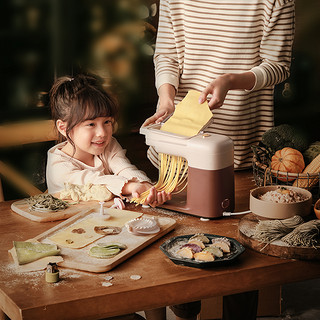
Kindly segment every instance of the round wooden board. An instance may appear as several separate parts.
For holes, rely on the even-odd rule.
[[[267,255],[274,256],[282,258],[286,258],[306,260],[320,260],[320,249],[311,248],[307,247],[297,247],[289,246],[285,243],[280,241],[276,241],[270,244],[265,243],[252,238],[253,233],[259,221],[266,220],[265,218],[259,217],[256,215],[251,213],[246,215],[240,220],[239,225],[239,239],[242,244],[256,251]]]

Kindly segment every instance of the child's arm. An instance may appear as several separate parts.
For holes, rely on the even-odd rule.
[[[48,153],[47,170],[46,175],[48,191],[50,193],[57,193],[64,189],[64,183],[67,182],[74,184],[83,185],[88,183],[105,185],[113,194],[120,195],[123,187],[128,181],[132,181],[134,177],[138,183],[143,181],[150,182],[150,180],[145,173],[137,169],[125,156],[125,152],[114,138],[110,143],[111,150],[102,161],[100,165],[99,163],[94,167],[90,167],[64,153],[60,150],[58,145],[50,149]]]
[[[140,182],[150,182],[150,180],[144,172],[140,170],[134,165],[130,161],[126,156],[126,150],[122,148],[118,141],[113,137],[112,138],[106,150],[103,159],[102,159],[107,170],[107,171],[111,172],[115,175],[120,176],[125,178],[129,181],[135,178]]]

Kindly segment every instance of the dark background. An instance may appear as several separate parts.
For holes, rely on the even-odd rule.
[[[116,136],[128,151],[128,157],[142,169],[156,179],[156,174],[146,159],[144,140],[138,133],[139,128],[144,120],[154,112],[157,99],[154,83],[154,71],[152,57],[156,36],[158,0],[12,0],[0,2],[0,33],[1,41],[0,60],[1,76],[0,95],[1,99],[0,112],[0,125],[30,119],[49,119],[48,92],[55,78],[64,74],[72,75],[79,72],[90,71],[99,75],[105,80],[105,88],[118,98],[120,106],[119,128]],[[296,30],[290,79],[277,86],[275,93],[275,116],[276,124],[287,123],[298,127],[304,131],[312,142],[320,139],[320,107],[319,103],[320,89],[320,38],[318,34],[320,27],[320,2],[316,0],[296,0]],[[47,150],[52,144],[46,143],[29,146],[23,146],[0,151],[0,159],[9,162],[23,173],[42,190],[46,189],[44,174]],[[23,197],[15,189],[3,182],[6,200]]]

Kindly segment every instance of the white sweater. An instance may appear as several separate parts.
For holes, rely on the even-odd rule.
[[[226,73],[237,73],[251,71],[255,74],[256,80],[255,86],[251,91],[239,90],[232,90],[228,92],[224,104],[221,108],[213,110],[214,122],[207,131],[226,135],[233,139],[235,147],[235,156],[234,160],[235,168],[243,168],[251,166],[252,155],[250,146],[260,140],[263,133],[274,125],[273,99],[274,86],[283,81],[289,76],[289,72],[294,32],[294,0],[160,0],[160,12],[158,32],[154,59],[156,76],[156,88],[165,83],[171,83],[177,90],[175,103],[181,101],[190,89],[201,91],[215,78]]]
[[[139,181],[150,181],[146,174],[135,167],[125,155],[125,151],[113,136],[104,153],[94,157],[94,167],[89,166],[78,160],[71,157],[62,151],[61,150],[66,143],[65,141],[49,149],[48,156],[46,174],[48,193],[54,193],[59,192],[64,189],[64,183],[67,182],[74,184],[83,185],[88,183],[105,185],[112,193],[119,196],[125,183],[135,178]]]

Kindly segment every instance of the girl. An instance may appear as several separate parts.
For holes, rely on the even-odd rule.
[[[53,119],[59,134],[60,143],[55,146],[48,151],[47,171],[46,172],[48,192],[55,193],[63,190],[65,182],[81,185],[89,183],[105,185],[114,195],[127,198],[138,197],[143,192],[150,189],[150,193],[145,203],[154,207],[170,199],[171,195],[164,192],[157,192],[144,172],[137,169],[127,158],[124,150],[112,135],[117,115],[117,107],[114,101],[104,90],[98,79],[92,76],[79,75],[73,78],[67,76],[57,79],[50,92],[50,103]]]

